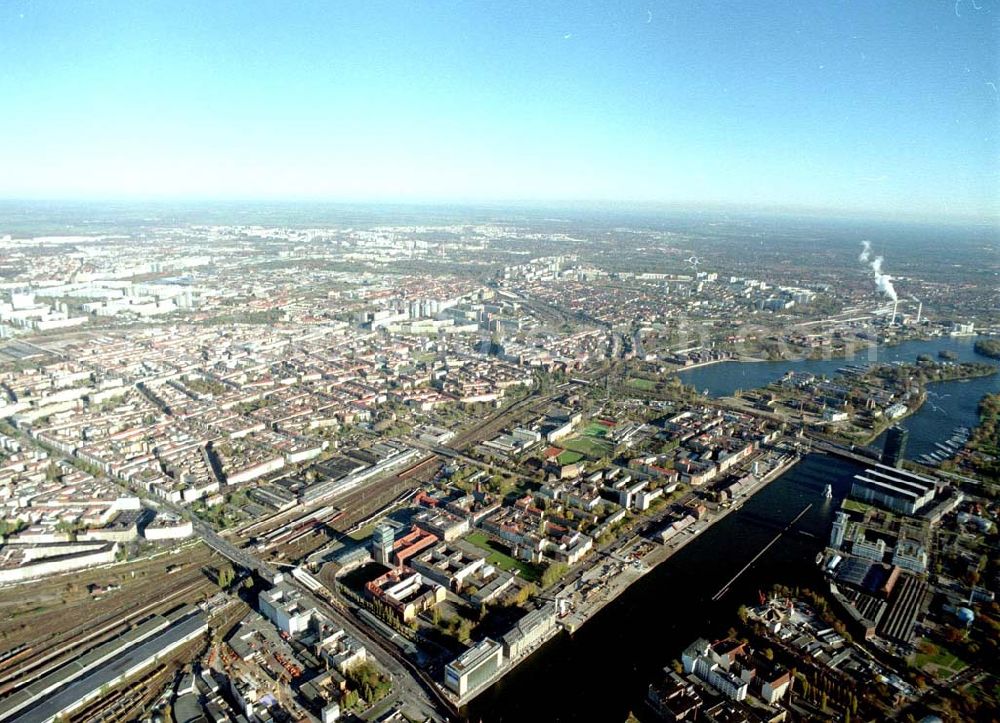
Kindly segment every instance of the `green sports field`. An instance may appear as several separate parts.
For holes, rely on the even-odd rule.
[[[575,437],[560,443],[561,447],[572,452],[576,452],[593,459],[597,459],[609,455],[613,449],[612,444],[606,440],[589,436]]]

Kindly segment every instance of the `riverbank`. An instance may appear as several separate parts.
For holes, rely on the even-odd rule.
[[[974,351],[973,339],[967,338],[936,337],[930,340],[910,341],[861,348],[848,358],[813,359],[801,358],[773,361],[766,360],[749,363],[741,363],[715,364],[704,367],[679,367],[671,372],[684,384],[699,390],[707,389],[712,397],[730,396],[738,389],[746,390],[762,388],[775,381],[791,370],[822,376],[832,377],[837,374],[839,369],[850,364],[890,363],[895,361],[914,362],[922,353],[933,357],[943,350],[955,353],[961,362],[984,362],[985,358]]]
[[[861,469],[857,464],[822,454],[809,454],[712,527],[695,536],[700,544],[690,544],[648,573],[572,635],[559,634],[464,709],[460,718],[468,723],[503,723],[538,720],[580,723],[595,721],[624,721],[631,709],[644,721],[650,716],[642,714],[649,681],[660,675],[664,664],[663,650],[681,651],[700,635],[713,639],[723,637],[732,625],[738,604],[757,599],[758,592],[776,584],[817,588],[823,579],[813,560],[823,546],[841,499],[848,493],[854,475]],[[781,530],[811,502],[812,507],[779,542],[771,547],[729,587],[729,591],[718,601],[712,598]],[[613,691],[614,695],[555,696],[538,694],[540,680],[550,690]],[[825,499],[824,488],[831,484],[834,497]]]
[[[593,591],[590,595],[581,594],[582,599],[579,605],[574,605],[573,611],[560,621],[560,625],[571,633],[575,632],[633,584],[696,539],[698,535],[740,508],[743,503],[791,468],[801,459],[797,454],[781,461],[729,505],[708,510],[701,519],[663,544],[654,543],[637,535],[629,540],[623,547],[628,551],[626,555],[619,553],[616,564],[603,575],[599,586],[588,588],[580,584],[586,582],[587,573],[577,581],[573,590],[560,590],[556,597],[564,599],[582,590]],[[640,554],[637,548],[647,547],[644,554]]]
[[[702,362],[695,363],[688,365],[681,365],[673,364],[674,368],[669,370],[667,373],[678,373],[706,367],[722,363],[744,361],[744,360],[737,358],[729,358],[725,359],[714,359]]]
[[[944,378],[928,380],[922,383],[919,394],[914,404],[908,407],[905,413],[892,419],[884,421],[865,438],[861,442],[849,440],[847,441],[867,446],[873,445],[885,432],[889,427],[902,423],[910,417],[920,412],[928,400],[929,393],[935,385],[942,385],[954,382],[964,382],[992,377],[998,374],[998,367],[989,365],[983,365],[991,368],[987,370],[985,369],[978,372]]]
[[[692,542],[701,533],[741,508],[744,503],[796,465],[802,458],[796,454],[787,454],[779,456],[774,467],[767,471],[728,506],[720,506],[708,511],[695,523],[663,544],[653,542],[637,533],[608,551],[597,552],[603,560],[551,593],[553,599],[571,604],[572,611],[558,620],[558,624],[516,660],[505,664],[492,676],[455,702],[459,708],[464,707],[495,684],[562,631],[573,634],[638,581]]]

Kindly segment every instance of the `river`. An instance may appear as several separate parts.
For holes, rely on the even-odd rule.
[[[973,348],[975,339],[971,337],[946,337],[927,341],[910,341],[899,345],[875,347],[875,357],[870,360],[867,348],[851,359],[762,362],[724,362],[681,372],[677,375],[686,384],[715,397],[732,395],[737,389],[759,388],[779,379],[789,370],[833,377],[846,364],[865,364],[869,362],[915,361],[918,355],[927,354],[938,360],[938,352],[944,350],[955,352],[958,361],[969,362],[994,363],[990,358],[977,354]],[[960,426],[972,428],[978,423],[978,403],[986,393],[1000,393],[1000,374],[964,381],[941,382],[930,385],[927,402],[915,413],[901,421],[901,425],[909,430],[906,458],[917,460],[921,455],[937,450],[936,444],[951,438],[953,429]],[[877,448],[881,446],[881,439],[872,444]]]
[[[834,513],[850,487],[850,479],[861,467],[843,460],[814,453],[775,481],[647,575],[590,620],[573,636],[562,633],[468,706],[469,721],[593,721],[622,723],[631,709],[644,720],[652,718],[642,707],[647,685],[696,638],[722,636],[736,621],[736,610],[742,604],[755,604],[758,593],[776,583],[815,587],[822,581],[814,564],[815,554],[825,546]],[[712,601],[713,596],[810,502],[812,506],[802,519],[739,578],[719,601]],[[833,486],[834,498],[828,501],[821,494],[827,482]]]
[[[608,605],[573,636],[560,634],[473,702],[466,711],[469,721],[594,721],[618,723],[632,710],[644,720],[652,719],[643,702],[647,686],[695,637],[720,637],[735,623],[738,606],[755,603],[758,593],[777,583],[804,587],[820,585],[821,578],[814,564],[815,554],[825,546],[833,516],[860,466],[838,458],[812,454],[657,568]],[[911,458],[932,450],[934,442],[948,438],[954,426],[975,426],[978,400],[988,392],[1000,392],[1000,374],[985,378],[933,384],[926,405],[902,422],[910,431],[907,456]],[[832,376],[845,364],[869,362],[867,350],[853,360],[729,363],[712,365],[680,373],[682,381],[717,397],[731,394],[736,390],[765,386],[791,369]],[[972,338],[943,338],[877,348],[877,361],[914,361],[919,354],[937,355],[942,349],[956,352],[959,361],[990,361],[974,352]],[[717,602],[711,599],[781,529],[811,502],[812,506],[802,519],[740,577]],[[833,487],[834,499],[825,500],[821,492],[828,482]]]

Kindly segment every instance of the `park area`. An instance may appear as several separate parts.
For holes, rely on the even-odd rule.
[[[585,457],[582,453],[566,449],[556,456],[556,461],[561,465],[566,465],[573,464],[579,461]]]
[[[626,383],[628,386],[641,391],[651,391],[655,388],[656,383],[648,379],[632,377],[628,379]]]
[[[559,455],[558,460],[561,464],[570,464],[584,457],[592,459],[599,459],[612,453],[614,446],[607,438],[611,430],[615,426],[613,422],[599,419],[595,419],[587,424],[583,429],[582,434],[571,438],[559,443],[560,447],[566,451]],[[580,455],[572,459],[572,454]]]
[[[933,676],[940,679],[947,679],[966,668],[967,664],[949,651],[939,648],[925,639],[918,647],[919,651],[916,655],[915,662],[916,667]]]
[[[602,457],[610,455],[613,449],[613,445],[606,440],[585,435],[572,438],[560,443],[560,446],[566,450],[594,459],[598,459]]]
[[[487,553],[487,562],[509,572],[516,572],[523,579],[529,582],[537,582],[540,577],[540,572],[537,566],[516,559],[510,556],[503,545],[491,539],[484,533],[478,530],[466,536],[465,541],[481,549]]]

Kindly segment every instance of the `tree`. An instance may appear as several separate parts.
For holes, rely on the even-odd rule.
[[[549,565],[542,574],[541,583],[543,588],[548,588],[559,580],[568,570],[568,566],[564,563],[555,562]]]
[[[16,519],[12,522],[7,520],[0,519],[0,537],[5,537],[11,534],[15,534],[24,526],[24,522],[20,519]]]
[[[523,605],[529,599],[537,594],[538,590],[537,586],[533,583],[528,583],[519,590],[514,600],[517,605]]]
[[[227,564],[217,570],[217,583],[221,589],[228,589],[232,584],[235,578],[235,571],[231,564]]]

